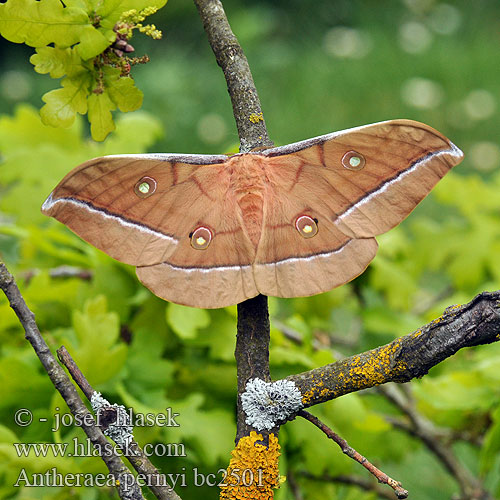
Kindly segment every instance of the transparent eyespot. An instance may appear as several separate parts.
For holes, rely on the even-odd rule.
[[[342,159],[342,165],[346,168],[350,170],[355,170],[353,171],[361,170],[365,165],[365,158],[359,153],[355,151],[350,151],[345,153]]]
[[[152,195],[156,191],[157,185],[156,180],[150,177],[146,176],[138,180],[133,189],[138,197],[142,198],[146,198]]]
[[[210,245],[212,238],[212,232],[206,227],[201,226],[196,229],[190,234],[191,245],[194,249],[201,250],[205,250]]]
[[[302,215],[297,218],[295,224],[297,231],[305,238],[311,238],[318,233],[318,227],[317,223],[318,223],[317,219],[314,219],[306,215]]]

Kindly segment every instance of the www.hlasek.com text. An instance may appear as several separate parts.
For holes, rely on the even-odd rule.
[[[75,457],[110,457],[117,454],[118,455],[133,456],[136,452],[135,448],[128,443],[126,443],[121,447],[109,445],[101,447],[98,443],[94,444],[88,438],[82,442],[76,437],[69,443],[13,443],[16,453],[18,457],[27,457],[31,455],[38,457],[56,457],[60,456]],[[183,443],[146,443],[143,447],[143,451],[146,456],[186,457],[185,447]]]

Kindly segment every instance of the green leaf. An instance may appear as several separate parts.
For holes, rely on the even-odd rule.
[[[198,330],[209,326],[210,322],[210,315],[206,310],[202,309],[188,307],[172,303],[169,303],[167,309],[167,322],[179,337],[185,339],[191,339],[196,337]]]
[[[35,67],[35,71],[41,74],[49,73],[52,78],[59,78],[69,73],[68,69],[72,70],[77,66],[81,70],[85,69],[80,64],[81,60],[74,50],[69,48],[63,49],[48,46],[46,47],[41,47],[36,49],[36,53],[30,57],[30,61]],[[73,70],[73,76],[75,74]]]
[[[62,88],[51,91],[45,94],[42,99],[46,103],[40,111],[43,123],[55,127],[68,127],[72,125],[75,119],[77,113],[83,114],[87,112],[87,96],[89,92],[89,81],[85,74],[81,78],[75,79],[65,78],[62,82]]]
[[[163,135],[163,128],[158,118],[144,111],[138,111],[127,115],[120,115],[116,121],[116,131],[107,139],[103,145],[103,149],[100,154],[122,154],[126,152],[135,153],[139,151],[144,151]]]
[[[120,8],[122,12],[124,12],[133,9],[140,11],[148,7],[155,7],[159,9],[164,6],[167,2],[167,0],[122,0],[120,4]]]
[[[42,404],[51,393],[50,381],[41,372],[36,359],[28,357],[25,359],[24,353],[29,351],[10,352],[7,350],[0,362],[0,382],[2,389],[2,397],[0,400],[0,408],[13,406],[19,403],[21,394],[23,397],[23,404],[28,408]]]
[[[457,370],[451,373],[432,378],[428,377],[423,379],[414,385],[415,393],[420,398],[437,410],[457,410],[462,412],[473,411],[487,411],[495,402],[496,395],[492,393],[491,389],[485,382],[483,375],[474,370],[464,371]]]
[[[9,160],[14,155],[26,152],[26,138],[29,137],[30,153],[40,156],[39,150],[48,146],[58,150],[63,162],[67,162],[69,154],[85,154],[83,142],[81,138],[82,134],[81,122],[77,121],[71,129],[54,129],[43,124],[37,111],[32,106],[24,104],[17,107],[13,116],[0,115],[0,149],[3,155],[7,154]],[[46,168],[39,166],[39,175],[47,176]],[[56,172],[50,182],[57,182],[60,173]],[[6,180],[4,176],[6,163],[2,163],[2,180]],[[21,175],[25,168],[15,168],[17,175]],[[47,162],[47,166],[52,164]],[[35,174],[35,170],[30,173]]]
[[[63,48],[76,44],[79,40],[82,27],[90,25],[90,21],[86,12],[80,8],[70,7],[65,7],[60,0],[9,0],[4,4],[0,4],[0,33],[6,39],[16,43],[23,43],[35,47],[42,47],[53,43]]]
[[[143,92],[137,88],[134,81],[131,77],[121,77],[108,85],[107,89],[108,93],[115,104],[123,112],[127,112],[134,111],[141,107],[143,100]]]
[[[173,409],[180,414],[179,419],[180,427],[167,429],[166,436],[170,441],[179,442],[190,442],[204,464],[214,465],[219,460],[226,460],[234,445],[235,422],[231,411],[220,409],[205,409],[197,407],[200,401],[199,394],[192,394],[182,401],[176,401]]]
[[[208,346],[210,349],[210,358],[224,360],[231,362],[234,360],[234,354],[236,335],[236,323],[232,317],[227,313],[225,309],[220,310],[214,311],[210,314],[211,323],[216,326],[214,331],[208,331],[198,336],[195,342],[198,345]]]
[[[500,406],[493,411],[491,416],[493,423],[489,428],[485,436],[485,441],[480,453],[480,471],[482,476],[486,475],[491,469],[491,467],[495,464],[500,451]]]
[[[111,112],[113,110],[117,108],[114,103],[110,98],[108,92],[105,91],[99,94],[92,93],[88,99],[88,117],[91,124],[91,133],[94,140],[99,141],[104,140],[109,133],[115,129],[115,126]]]
[[[116,33],[111,30],[102,31],[97,29],[91,25],[81,28],[80,42],[77,46],[78,53],[83,60],[88,60],[100,54],[109,46],[113,43],[116,38]]]
[[[116,313],[107,311],[107,302],[105,296],[101,296],[86,302],[83,312],[75,311],[73,315],[73,325],[78,341],[78,346],[74,346],[74,352],[70,351],[83,373],[91,374],[91,383],[95,385],[106,382],[118,373],[124,365],[127,357],[127,345],[119,342],[119,319]]]
[[[0,443],[13,443],[18,441],[18,439],[16,435],[12,430],[7,427],[3,425],[0,425]]]

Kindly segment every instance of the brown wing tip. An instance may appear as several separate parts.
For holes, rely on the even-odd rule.
[[[381,123],[386,123],[389,125],[403,126],[407,126],[418,129],[423,130],[435,136],[440,139],[449,147],[451,154],[455,157],[460,158],[459,162],[464,156],[463,152],[447,137],[443,134],[431,126],[421,122],[409,119],[394,119],[396,120],[391,120]]]

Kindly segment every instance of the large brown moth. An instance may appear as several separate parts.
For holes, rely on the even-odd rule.
[[[378,247],[375,237],[399,224],[447,172],[463,158],[462,152],[444,136],[429,126],[409,120],[393,120],[340,131],[284,146],[229,156],[219,155],[148,154],[107,156],[88,161],[68,173],[43,204],[42,212],[59,220],[84,239],[117,260],[136,266],[139,279],[158,296],[170,301],[195,307],[216,308],[232,305],[261,294],[282,297],[307,296],[324,292],[352,280],[363,271],[374,257]]]

